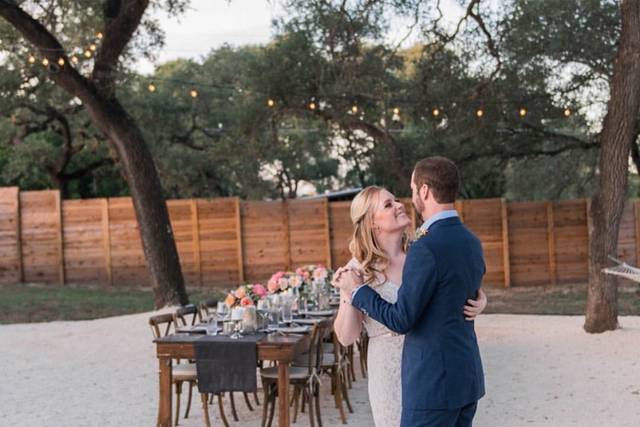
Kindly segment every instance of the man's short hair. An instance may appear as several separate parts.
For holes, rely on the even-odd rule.
[[[432,192],[436,201],[441,204],[450,203],[455,202],[459,189],[460,181],[458,169],[454,162],[444,157],[438,156],[422,159],[415,165],[413,173],[413,179],[416,186],[419,191],[422,186],[426,184]]]

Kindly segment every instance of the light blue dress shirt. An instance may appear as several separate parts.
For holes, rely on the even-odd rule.
[[[431,226],[437,221],[445,219],[454,217],[458,217],[458,214],[456,210],[444,210],[433,215],[429,218],[422,224],[420,228],[425,231],[428,231]],[[362,286],[367,286],[363,284],[354,289],[351,295],[352,300],[356,293]]]

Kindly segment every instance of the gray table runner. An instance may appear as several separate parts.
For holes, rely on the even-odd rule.
[[[194,346],[197,372],[198,386],[200,393],[216,393],[230,391],[237,391],[252,392],[257,390],[256,372],[257,362],[257,343],[265,334],[256,334],[254,335],[246,335],[238,339],[231,339],[226,336],[205,336],[194,341]]]

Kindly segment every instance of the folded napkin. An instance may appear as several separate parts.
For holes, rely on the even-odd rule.
[[[197,371],[198,387],[200,393],[215,393],[231,391],[237,391],[252,392],[257,390],[256,372],[257,362],[257,343],[265,334],[256,334],[254,335],[246,335],[238,339],[232,339],[226,336],[205,336],[194,341],[195,358]]]

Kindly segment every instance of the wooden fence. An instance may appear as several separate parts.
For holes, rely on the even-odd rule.
[[[328,202],[324,199],[260,202],[241,201],[237,198],[169,200],[168,207],[185,278],[189,286],[228,286],[241,282],[262,281],[276,271],[310,263],[322,263],[336,268],[350,259],[347,246],[351,231],[349,212],[350,202]],[[21,191],[13,188],[0,188],[0,283],[33,282],[56,283],[99,283],[111,286],[150,285],[131,198],[62,200],[58,191]],[[499,287],[538,285],[587,281],[588,236],[588,202],[584,200],[549,202],[506,203],[503,199],[459,200],[457,208],[463,220],[482,241],[487,265],[485,284]],[[633,264],[640,264],[640,202],[632,201],[625,208],[619,238],[619,257]],[[413,212],[410,201],[405,199],[406,206]]]

